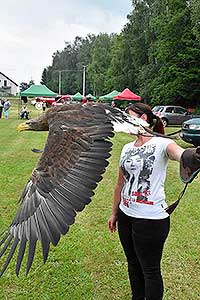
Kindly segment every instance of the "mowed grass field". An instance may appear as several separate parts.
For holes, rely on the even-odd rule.
[[[103,179],[97,188],[91,202],[84,211],[78,214],[74,225],[72,225],[67,235],[61,238],[57,247],[51,247],[47,263],[43,265],[40,245],[38,244],[36,256],[29,275],[25,277],[25,269],[26,257],[19,278],[15,274],[15,255],[5,273],[0,279],[0,300],[30,300],[34,299],[49,300],[102,300],[107,299],[118,300],[126,300],[131,299],[131,295],[126,268],[126,261],[117,234],[109,234],[107,227],[107,221],[111,213],[113,191],[117,176],[120,152],[124,144],[133,138],[125,134],[117,134],[113,139],[113,149],[109,165]],[[163,254],[162,266],[165,289],[164,300],[200,300],[200,197],[199,178],[197,178],[188,188],[180,204],[171,217],[171,230]],[[33,169],[36,165],[40,155],[32,152],[32,148],[43,149],[47,134],[43,132],[24,132],[20,133],[16,131],[17,125],[22,122],[18,117],[20,106],[14,100],[8,120],[0,119],[0,233],[4,230],[12,221],[18,206],[17,202],[25,184],[29,178]],[[166,192],[168,204],[175,201],[183,186],[179,177],[179,163],[170,161],[168,168],[166,184]],[[32,117],[37,116],[42,112],[29,105]],[[177,139],[177,143],[186,148],[192,146]],[[167,133],[178,129],[172,127],[167,129]],[[0,267],[3,262],[1,258]]]

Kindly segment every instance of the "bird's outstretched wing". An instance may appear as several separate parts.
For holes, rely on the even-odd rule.
[[[76,213],[83,210],[85,206],[90,202],[97,184],[101,179],[107,165],[112,145],[108,138],[113,137],[113,122],[123,123],[126,122],[131,123],[127,116],[119,111],[111,111],[100,105],[86,106],[76,105],[74,106],[64,106],[60,108],[49,110],[44,117],[40,117],[40,124],[38,125],[35,119],[33,123],[36,128],[41,130],[42,123],[45,128],[49,127],[49,133],[44,150],[37,166],[34,170],[20,198],[21,204],[15,217],[8,229],[3,235],[0,244],[1,248],[0,257],[7,257],[3,261],[2,275],[6,269],[13,255],[18,248],[18,253],[16,267],[16,273],[18,276],[26,249],[28,245],[28,257],[26,271],[28,273],[33,262],[37,240],[41,241],[44,263],[48,256],[50,244],[57,245],[60,237],[68,232],[70,225],[74,223]],[[30,119],[27,124],[31,124]],[[134,126],[139,128],[139,124]]]

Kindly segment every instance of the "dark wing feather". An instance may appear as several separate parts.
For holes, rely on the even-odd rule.
[[[107,159],[109,158],[112,145],[107,139],[113,136],[113,127],[103,107],[99,106],[89,107],[82,107],[79,105],[48,111],[49,133],[46,145],[38,164],[31,177],[24,189],[21,196],[21,205],[8,231],[2,236],[2,249],[0,255],[1,256],[8,252],[7,259],[4,263],[1,275],[5,271],[19,243],[19,247],[16,268],[16,274],[19,274],[27,245],[28,245],[28,258],[26,272],[28,273],[31,267],[34,258],[37,241],[41,241],[44,263],[48,256],[50,244],[57,245],[60,237],[68,232],[70,225],[74,223],[77,212],[82,211],[87,204],[91,201],[91,197],[95,194],[93,191],[102,177],[103,172],[108,164]]]
[[[20,269],[21,265],[24,255],[26,247],[27,240],[26,239],[24,234],[25,234],[23,231],[23,236],[21,238],[20,246],[19,248],[17,260],[16,269],[16,274],[18,277]],[[2,273],[3,275],[3,271],[2,269]]]

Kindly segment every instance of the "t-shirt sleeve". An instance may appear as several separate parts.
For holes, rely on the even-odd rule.
[[[163,147],[163,151],[166,157],[168,158],[167,147],[169,144],[174,143],[176,143],[171,139],[165,138],[161,138],[162,140]]]

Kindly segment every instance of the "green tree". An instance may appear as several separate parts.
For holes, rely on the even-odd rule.
[[[93,44],[93,46],[91,52],[91,61],[88,65],[88,77],[91,82],[92,90],[93,88],[93,93],[99,96],[107,92],[107,83],[106,83],[108,79],[108,71],[111,61],[111,51],[112,43],[114,36],[115,35],[109,35],[105,33],[100,33],[96,38]]]
[[[47,85],[47,68],[44,68],[41,79],[41,82],[40,83],[44,85]]]
[[[87,35],[86,38],[79,37],[77,36],[73,42],[65,42],[65,48],[61,51],[57,51],[53,54],[52,59],[52,65],[46,68],[43,72],[43,76],[46,83],[51,89],[58,92],[59,86],[59,75],[61,80],[61,86],[62,94],[73,94],[77,92],[82,90],[82,84],[83,66],[87,66],[90,62],[91,54],[92,43],[94,42],[95,36],[93,35]],[[86,92],[91,92],[90,87],[91,85],[88,79],[87,81]]]
[[[200,42],[200,1],[198,0],[189,0],[187,4],[191,10],[191,14],[192,28],[193,33]]]
[[[131,54],[131,48],[129,43],[129,39],[127,38],[127,34],[123,32],[116,38],[114,44],[112,48],[112,55],[111,64],[108,73],[109,75],[108,86],[110,90],[115,89],[120,90],[118,91],[122,90],[127,87],[134,90],[136,89],[135,70],[134,62],[133,57]]]
[[[157,0],[154,2],[154,6],[156,13],[152,19],[152,25],[156,36],[156,40],[154,46],[154,50],[157,68],[157,73],[150,84],[150,88],[152,93],[152,98],[159,98],[161,103],[176,103],[177,99],[182,99],[182,105],[188,106],[193,105],[196,103],[199,96],[199,70],[200,54],[199,43],[191,31],[192,27],[190,10],[187,4],[187,1],[179,0],[171,1]]]
[[[86,94],[88,92],[99,95],[109,92],[113,89],[122,90],[127,87],[142,96],[145,101],[153,105],[160,103],[164,104],[173,103],[177,103],[181,99],[183,106],[194,106],[198,103],[200,96],[200,67],[200,37],[199,14],[200,0],[132,0],[133,8],[128,17],[127,23],[123,28],[120,34],[115,34],[109,35],[105,33],[101,33],[96,36],[92,34],[88,35],[84,38],[80,37],[76,37],[74,41],[65,43],[65,48],[61,51],[57,51],[53,54],[52,61],[52,65],[47,67],[43,72],[43,80],[53,91],[58,91],[59,77],[59,72],[61,72],[62,82],[62,93],[66,93],[73,94],[78,91],[82,91],[82,77],[83,66],[86,66]]]
[[[21,82],[19,86],[20,92],[24,91],[25,90],[30,87],[30,86],[35,84],[33,80],[30,80],[29,83],[23,82]]]
[[[149,24],[150,12],[150,3],[153,1],[132,1],[133,6],[133,10],[128,16],[128,22],[124,27],[121,33],[117,38],[114,45],[112,52],[112,57],[111,66],[109,71],[110,77],[110,86],[112,86],[111,82],[113,82],[119,90],[121,90],[128,87],[138,94],[138,92],[142,95],[146,94],[142,88],[143,81],[139,80],[142,78],[140,74],[144,67],[149,65],[149,47],[152,42],[153,38],[152,31],[151,33]]]

